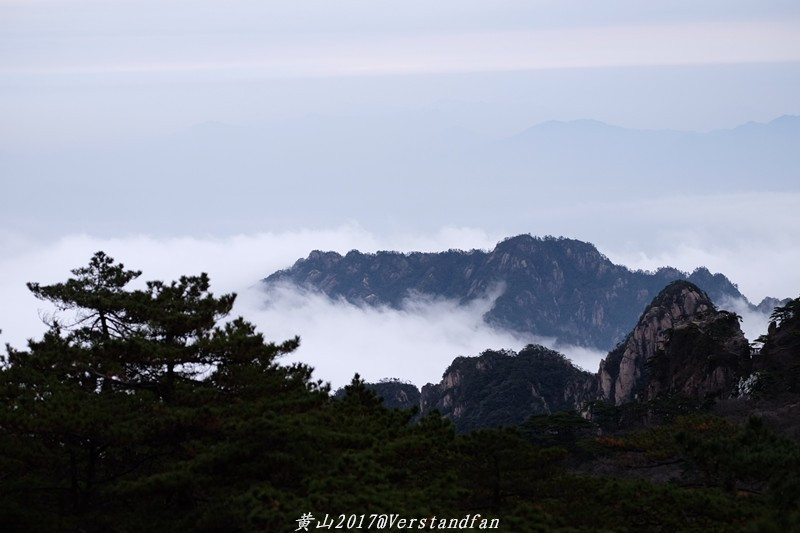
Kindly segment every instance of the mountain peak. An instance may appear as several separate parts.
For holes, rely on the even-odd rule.
[[[661,395],[680,394],[701,402],[706,396],[723,396],[731,392],[734,379],[741,374],[749,352],[748,344],[739,326],[738,318],[734,314],[717,310],[707,294],[691,282],[684,280],[676,280],[667,285],[644,311],[632,333],[601,362],[598,374],[602,397],[619,405],[636,400],[652,400]]]
[[[604,350],[610,349],[632,329],[642,310],[666,284],[677,279],[689,279],[717,298],[740,298],[741,294],[725,277],[700,270],[691,275],[673,269],[659,270],[654,273],[635,272],[613,263],[590,243],[561,237],[537,237],[522,233],[502,241],[491,251],[453,251],[438,253],[412,253],[380,252],[376,254],[362,254],[354,250],[344,256],[331,252],[314,251],[305,259],[300,259],[289,269],[274,273],[264,281],[268,284],[283,281],[318,290],[333,298],[343,298],[353,303],[402,307],[410,294],[424,294],[464,303],[484,298],[500,285],[506,288],[494,301],[484,317],[489,323],[533,336],[554,338],[563,343],[586,346]],[[666,298],[674,291],[711,307],[709,297],[694,285],[676,284],[661,296]],[[675,297],[671,297],[679,307],[686,306]]]
[[[662,289],[645,310],[642,317],[654,312],[662,311],[671,314],[673,320],[679,320],[692,315],[701,310],[713,309],[714,305],[708,295],[695,284],[686,280],[680,279],[672,282]],[[710,272],[705,271],[710,277]]]
[[[598,374],[602,396],[618,405],[635,400],[646,384],[646,363],[657,352],[661,334],[670,329],[679,321],[704,311],[713,310],[713,305],[707,295],[694,284],[684,280],[677,280],[670,283],[658,293],[642,314],[634,329],[623,342],[619,345],[601,362]]]

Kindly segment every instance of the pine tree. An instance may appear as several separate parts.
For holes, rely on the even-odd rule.
[[[0,443],[4,452],[0,464],[0,529],[111,531],[168,529],[174,525],[211,530],[227,516],[229,531],[247,519],[229,516],[237,507],[230,503],[266,483],[274,501],[302,476],[294,430],[302,414],[327,401],[327,388],[311,380],[311,370],[303,365],[279,366],[278,357],[297,348],[299,338],[279,344],[267,343],[251,324],[240,318],[217,325],[232,309],[234,294],[216,297],[210,292],[208,275],[182,277],[176,282],[150,281],[143,289],[129,290],[128,285],[141,275],[100,252],[66,282],[45,286],[31,282],[28,287],[37,297],[54,303],[59,314],[49,317],[50,329],[40,341],[30,341],[27,351],[9,349],[0,376]],[[227,510],[213,515],[214,508]]]

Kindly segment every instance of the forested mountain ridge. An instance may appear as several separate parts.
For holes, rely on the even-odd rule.
[[[651,424],[666,412],[669,417],[685,409],[709,408],[719,401],[748,398],[754,389],[760,397],[800,393],[800,357],[797,322],[790,303],[777,309],[774,316],[785,317],[780,326],[772,325],[760,354],[753,352],[740,327],[738,314],[717,309],[707,294],[690,282],[679,280],[671,283],[658,294],[642,313],[636,325],[623,341],[602,360],[596,373],[587,372],[576,367],[562,354],[541,346],[529,345],[518,353],[508,350],[487,350],[477,356],[456,358],[444,372],[439,383],[425,385],[420,391],[418,408],[423,414],[435,410],[452,421],[458,430],[466,432],[481,428],[519,425],[530,417],[571,411],[592,420],[598,406],[605,404],[603,417],[614,411],[615,425]],[[406,399],[418,396],[404,383]],[[394,399],[385,405],[398,405]],[[374,386],[380,396],[383,391]]]
[[[533,415],[549,415],[564,411],[580,411],[587,402],[595,398],[597,394],[596,380],[594,375],[576,367],[561,354],[541,346],[529,345],[519,352],[487,350],[477,357],[457,357],[446,370],[440,383],[426,385],[422,388],[419,408],[424,413],[436,410],[442,415],[452,420],[457,430],[466,432],[480,428],[519,425]]]
[[[366,254],[354,250],[343,256],[334,252],[313,251],[307,258],[298,260],[291,268],[274,273],[264,280],[267,285],[287,282],[321,291],[332,298],[342,297],[351,302],[378,305],[400,306],[404,298],[414,293],[428,294],[464,302],[485,296],[498,286],[504,288],[485,317],[488,322],[513,330],[543,337],[555,338],[561,342],[610,350],[632,329],[642,310],[664,286],[674,280],[685,279],[696,284],[716,301],[732,298],[744,298],[735,285],[722,274],[713,274],[701,267],[690,274],[671,268],[661,268],[654,272],[634,271],[613,263],[591,244],[573,239],[521,235],[501,241],[492,251],[467,251],[453,250],[437,253],[414,253],[382,252]]]

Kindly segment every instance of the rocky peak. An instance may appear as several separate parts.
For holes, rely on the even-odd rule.
[[[598,378],[602,397],[618,405],[632,401],[646,386],[647,378],[646,363],[659,351],[662,334],[684,320],[704,312],[713,311],[714,307],[708,296],[694,284],[679,279],[671,283],[658,294],[644,311],[631,334],[600,363]]]
[[[713,399],[724,399],[736,394],[736,386],[740,378],[748,374],[751,366],[749,344],[740,328],[738,314],[710,309],[677,321],[671,330],[665,331],[660,337],[656,352],[648,361],[649,377],[643,399],[647,401],[677,395],[699,403]]]

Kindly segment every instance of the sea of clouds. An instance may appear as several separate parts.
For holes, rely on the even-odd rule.
[[[502,288],[466,304],[422,295],[410,295],[398,309],[357,305],[289,285],[266,289],[259,281],[277,270],[287,268],[314,249],[344,252],[354,249],[372,253],[379,250],[438,251],[454,248],[491,250],[505,235],[472,228],[443,228],[437,232],[379,236],[354,223],[330,229],[292,231],[216,237],[161,238],[145,236],[118,238],[99,238],[86,235],[69,235],[48,243],[3,236],[0,284],[0,341],[22,349],[28,338],[39,338],[46,328],[41,318],[55,311],[48,303],[33,298],[24,282],[54,283],[68,279],[71,269],[83,266],[100,249],[132,269],[144,271],[134,286],[150,279],[173,280],[182,275],[209,273],[214,294],[238,293],[233,315],[246,317],[270,340],[279,341],[299,335],[302,347],[284,359],[286,363],[301,361],[315,367],[315,378],[329,382],[335,387],[344,386],[356,372],[369,381],[392,377],[422,385],[437,381],[455,356],[474,356],[489,348],[519,350],[529,343],[539,343],[558,349],[580,367],[594,372],[604,353],[585,348],[557,345],[554,339],[544,339],[492,327],[483,320]],[[781,261],[793,258],[794,250],[764,258],[738,255],[737,248],[713,248],[684,239],[674,250],[652,255],[606,252],[613,260],[633,268],[652,268],[669,264],[689,271],[702,264],[715,266],[735,280],[729,272],[743,272],[745,268],[767,268],[761,262],[769,262],[777,276]],[[753,311],[743,302],[721,302],[743,316],[743,329],[751,340],[766,331],[767,315]],[[777,296],[792,296],[788,291]]]

